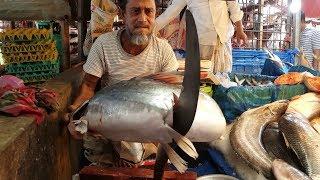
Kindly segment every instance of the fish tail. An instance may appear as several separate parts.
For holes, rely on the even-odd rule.
[[[171,148],[169,144],[162,144],[162,146],[168,157],[170,161],[176,168],[180,173],[184,173],[187,169],[187,162],[183,159]]]
[[[198,154],[196,150],[196,149],[193,144],[189,139],[184,136],[183,136],[177,132],[169,126],[167,125],[168,130],[169,128],[169,133],[176,143],[181,149],[182,150],[188,155],[194,159],[198,158],[199,155]]]

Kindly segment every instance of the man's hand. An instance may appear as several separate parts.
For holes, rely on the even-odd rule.
[[[236,22],[235,21],[236,30],[235,34],[236,32],[237,43],[239,47],[243,45],[247,45],[248,40],[247,39],[247,35],[244,33],[243,28],[242,22],[241,20]]]
[[[182,84],[183,80],[183,76],[181,75],[172,74],[168,73],[157,73],[159,74],[155,74],[148,76],[155,80],[165,83],[172,84]]]
[[[83,138],[83,134],[79,133],[81,132],[76,131],[76,126],[73,122],[69,122],[68,127],[68,129],[72,137],[77,140],[81,140]]]
[[[236,33],[237,42],[238,46],[247,45],[248,40],[247,37],[247,36],[242,29],[241,30],[237,30]]]
[[[73,120],[71,116],[72,116],[73,112],[79,107],[87,100],[92,98],[94,95],[94,91],[96,87],[97,83],[99,79],[98,77],[91,75],[86,73],[84,77],[83,81],[80,88],[80,92],[73,104],[68,107],[68,111],[64,116],[63,118],[66,123],[68,123],[68,127],[69,131],[73,138],[78,139],[80,138],[81,139],[83,135],[76,131],[75,128],[76,127],[74,123],[73,122],[69,122]]]

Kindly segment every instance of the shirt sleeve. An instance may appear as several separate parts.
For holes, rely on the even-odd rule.
[[[311,39],[312,43],[312,46],[313,50],[316,49],[320,49],[320,31],[316,30],[315,30],[313,34]]]
[[[154,32],[156,33],[163,28],[168,24],[175,18],[179,15],[182,10],[187,4],[186,0],[173,0],[171,5],[158,17],[157,17],[155,25]]]
[[[230,18],[233,23],[237,22],[238,21],[242,20],[243,16],[243,11],[241,10],[239,5],[237,1],[227,1],[228,10],[230,13]]]
[[[90,51],[86,62],[83,66],[83,70],[87,73],[100,78],[102,77],[102,75],[106,73],[105,62],[105,58],[103,50],[103,45],[101,39],[101,35],[94,43],[92,46]]]
[[[161,71],[163,72],[167,72],[176,71],[178,69],[179,65],[179,64],[176,58],[172,48],[170,45],[167,41],[163,40],[164,41],[163,46],[163,58]]]

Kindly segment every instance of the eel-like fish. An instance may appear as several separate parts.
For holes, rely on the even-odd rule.
[[[230,136],[230,141],[233,148],[236,152],[243,160],[247,162],[249,166],[256,170],[259,173],[263,173],[264,176],[269,177],[271,176],[272,164],[272,158],[268,154],[264,148],[261,142],[261,135],[266,126],[271,122],[277,121],[284,114],[286,110],[289,102],[285,100],[281,100],[253,109],[247,111],[242,114],[235,123],[231,131]]]

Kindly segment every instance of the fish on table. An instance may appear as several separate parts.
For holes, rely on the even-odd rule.
[[[309,120],[319,115],[320,115],[320,94],[310,92],[299,96],[294,97],[293,100],[291,100],[288,107],[287,112],[292,112],[290,111],[297,112],[298,112],[303,115]]]
[[[266,180],[266,178],[261,174],[260,174],[249,166],[246,162],[244,162],[240,156],[238,156],[233,148],[230,143],[230,132],[234,124],[235,123],[229,124],[226,128],[226,130],[222,136],[218,139],[209,143],[209,146],[221,152],[223,155],[227,163],[235,170],[237,174],[233,176],[238,175],[241,179],[246,180]]]
[[[299,168],[301,167],[300,164],[299,160],[291,149],[287,146],[284,138],[278,127],[278,122],[272,122],[263,130],[261,140],[263,146],[268,153],[269,156],[273,159],[281,159],[285,161],[287,163],[294,167]]]
[[[303,115],[297,112],[287,112],[282,118],[279,122],[279,127],[289,145],[293,150],[299,159],[305,171],[311,179],[320,180],[320,135],[311,125],[307,118]]]
[[[226,121],[218,105],[211,97],[204,93],[200,92],[194,121],[189,131],[186,136],[182,136],[173,129],[173,116],[175,96],[179,97],[181,89],[181,85],[166,84],[149,78],[135,78],[130,80],[121,82],[101,90],[89,101],[85,115],[80,119],[88,124],[89,130],[93,130],[113,141],[144,142],[159,142],[165,145],[169,143],[174,139],[180,147],[183,150],[192,157],[197,158],[197,153],[191,142],[210,142],[218,138],[224,133],[226,125]],[[179,158],[171,148],[166,146],[167,153],[176,155],[170,158],[178,157],[180,165],[186,165],[186,162]],[[173,164],[177,161],[170,159]]]
[[[271,177],[272,173],[272,158],[268,154],[264,148],[261,142],[261,136],[262,132],[269,123],[274,122],[279,120],[281,116],[285,113],[289,102],[285,100],[281,100],[256,108],[249,110],[245,112],[236,120],[234,125],[230,133],[230,141],[233,148],[236,152],[247,164],[258,172],[262,174],[267,177]]]

